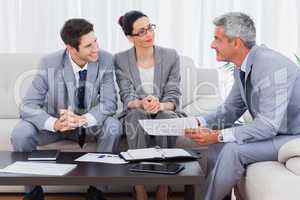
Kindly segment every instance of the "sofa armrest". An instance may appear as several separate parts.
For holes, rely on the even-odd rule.
[[[290,171],[295,174],[295,175],[300,176],[300,157],[298,156],[299,157],[294,157],[289,159],[289,160],[286,161],[285,167]]]
[[[293,139],[285,144],[279,149],[278,156],[278,161],[284,164],[287,169],[296,175],[300,175],[300,139]]]
[[[290,158],[296,157],[300,157],[300,138],[298,139],[294,139],[290,141],[285,144],[279,149],[278,156],[278,161],[282,163],[286,163]]]

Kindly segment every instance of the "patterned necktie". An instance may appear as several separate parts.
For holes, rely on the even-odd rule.
[[[79,114],[82,114],[85,108],[84,102],[85,92],[85,85],[87,73],[87,70],[82,70],[80,71],[79,72],[79,85],[77,93],[78,103],[77,107],[78,105]],[[85,142],[86,132],[85,133],[85,128],[81,127],[79,127],[78,132],[78,143],[81,148],[82,148]]]

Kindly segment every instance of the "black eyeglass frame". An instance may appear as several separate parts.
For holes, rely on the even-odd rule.
[[[149,24],[147,29],[143,28],[137,33],[133,34],[130,34],[130,36],[137,36],[141,37],[145,36],[148,32],[149,31],[154,32],[155,28],[156,30],[156,25],[154,24]]]

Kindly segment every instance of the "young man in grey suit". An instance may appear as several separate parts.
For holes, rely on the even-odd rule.
[[[11,141],[15,151],[29,152],[35,149],[39,145],[43,145],[64,139],[68,139],[78,141],[80,147],[84,146],[86,136],[94,137],[97,142],[97,151],[102,152],[117,152],[118,142],[122,133],[119,121],[112,117],[115,113],[117,108],[117,103],[116,92],[114,84],[114,67],[111,54],[99,49],[97,39],[94,32],[92,24],[83,19],[70,19],[64,25],[61,31],[61,37],[67,48],[43,57],[37,73],[20,106],[21,120],[16,126],[12,132]],[[27,192],[24,199],[40,200],[44,199],[42,187],[38,186],[34,188],[26,187]],[[103,200],[102,192],[94,187],[89,187],[87,195],[87,200]]]
[[[300,114],[299,110],[300,106],[300,80],[299,67],[287,58],[279,53],[265,47],[255,46],[255,39],[256,32],[254,23],[250,17],[242,13],[234,12],[220,16],[214,20],[215,28],[215,32],[214,39],[211,46],[216,52],[217,61],[231,62],[235,64],[234,75],[234,83],[230,92],[223,105],[218,108],[216,112],[198,118],[200,127],[196,129],[186,129],[186,136],[203,145],[209,145],[208,154],[208,169],[209,171],[205,199],[208,200],[220,200],[228,198],[232,188],[236,185],[245,172],[245,167],[250,164],[255,162],[277,160],[278,149],[286,142],[295,138],[300,137]],[[234,122],[241,117],[246,110],[248,110],[254,120],[249,123],[241,126],[234,127]]]

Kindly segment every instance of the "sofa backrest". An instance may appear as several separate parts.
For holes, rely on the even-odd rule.
[[[0,103],[0,118],[6,118],[4,119],[15,118],[19,118],[18,105],[20,101],[22,96],[24,96],[29,84],[30,84],[33,76],[36,72],[35,70],[42,55],[43,54],[19,53],[2,53],[0,56],[0,65],[1,69],[0,78],[0,96],[1,94]]]
[[[180,56],[181,70],[181,80],[182,102],[182,106],[183,108],[192,103],[205,96],[219,96],[219,87],[218,72],[216,69],[204,68],[197,67],[194,62],[191,58],[184,56]]]
[[[36,72],[36,69],[40,60],[43,55],[42,54],[22,53],[17,53],[5,54],[3,52],[0,56],[0,64],[2,71],[0,74],[0,92],[1,96],[0,101],[0,119],[12,119],[19,118],[18,106],[27,89],[31,83],[33,77]],[[192,108],[189,106],[197,103],[199,99],[218,96],[218,74],[216,69],[211,69],[197,68],[191,58],[183,56],[180,57],[181,65],[181,72],[182,108]],[[121,103],[118,101],[119,111],[122,109]],[[192,112],[187,109],[188,115]],[[191,111],[195,112],[194,106]]]

